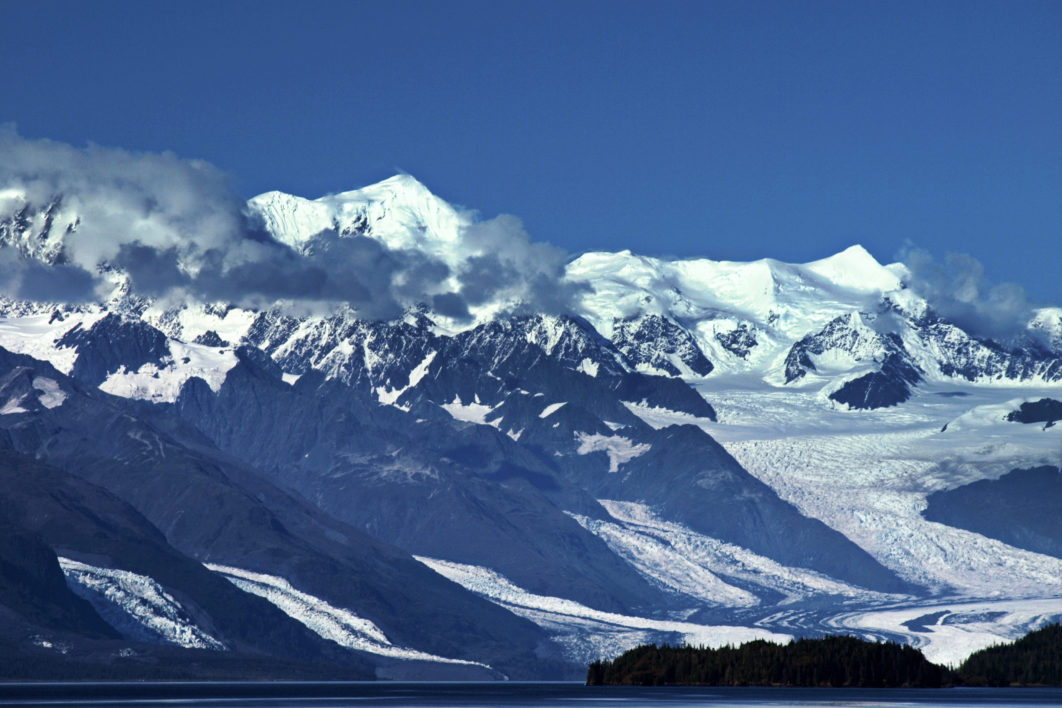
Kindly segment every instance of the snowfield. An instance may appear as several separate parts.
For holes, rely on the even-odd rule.
[[[86,330],[107,313],[101,308],[90,308],[86,311],[71,313],[62,318],[53,318],[51,306],[42,305],[38,308],[40,312],[33,311],[25,312],[13,311],[0,318],[0,345],[9,350],[51,363],[56,369],[65,374],[70,374],[78,354],[74,349],[67,347],[56,347],[55,342],[76,325],[80,323]]]
[[[171,358],[161,367],[149,362],[132,373],[123,369],[110,375],[99,387],[103,391],[122,397],[169,403],[176,400],[184,384],[192,377],[203,379],[215,393],[220,389],[229,370],[236,366],[237,360],[231,349],[224,348],[220,349],[170,340]]]
[[[576,432],[576,441],[580,444],[575,453],[585,455],[595,452],[605,452],[609,459],[609,473],[617,473],[621,465],[649,451],[652,447],[647,444],[636,444],[627,438],[620,436],[607,436],[599,434],[588,434]]]
[[[32,382],[33,388],[39,392],[38,397],[39,402],[46,408],[50,409],[60,407],[67,398],[67,393],[62,391],[57,381],[46,377],[35,377]]]
[[[480,403],[477,395],[474,401],[466,404],[461,401],[460,397],[456,397],[452,402],[441,406],[444,410],[457,420],[484,425],[489,424],[486,417],[493,412],[493,408]]]

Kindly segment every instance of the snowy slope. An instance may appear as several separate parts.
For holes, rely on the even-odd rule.
[[[585,314],[606,337],[611,335],[612,321],[647,311],[690,324],[696,323],[692,330],[706,351],[713,351],[713,336],[733,320],[752,323],[779,337],[795,338],[827,322],[840,311],[873,306],[881,294],[901,287],[894,268],[883,268],[861,246],[853,246],[840,254],[804,265],[788,264],[769,259],[746,263],[697,259],[671,261],[635,255],[630,252],[584,254],[568,265],[568,278],[590,283],[593,291],[585,296],[582,305]]]

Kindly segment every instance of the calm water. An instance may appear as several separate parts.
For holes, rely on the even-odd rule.
[[[372,706],[408,707],[415,706],[578,706],[593,708],[648,706],[705,706],[750,708],[756,706],[1062,706],[1062,689],[952,689],[930,690],[710,688],[683,688],[588,687],[570,683],[384,683],[162,683],[0,684],[0,706],[153,706],[190,706],[194,708],[247,708],[258,706],[273,708],[330,708]]]

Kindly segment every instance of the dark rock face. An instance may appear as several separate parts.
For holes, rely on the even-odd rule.
[[[293,387],[285,385],[271,360],[257,361],[248,356],[230,373],[217,396],[204,387],[183,392],[176,409],[229,452],[343,520],[420,555],[495,567],[523,586],[545,594],[561,595],[611,609],[627,609],[659,597],[600,541],[564,514],[553,497],[573,497],[577,507],[597,506],[591,498],[559,480],[548,455],[528,452],[499,430],[453,420],[421,391],[409,392],[410,411],[381,406],[339,382],[308,373]],[[430,369],[423,382],[441,400],[497,400],[496,379],[469,379],[440,367]],[[545,429],[553,423],[537,417],[546,404],[519,393],[512,395],[501,427],[538,423]],[[517,423],[522,403],[530,404],[526,418]]]
[[[99,487],[12,451],[5,438],[0,445],[0,479],[6,503],[0,508],[0,612],[5,628],[0,640],[0,677],[7,679],[85,680],[156,679],[322,678],[373,679],[373,667],[362,658],[325,641],[263,599],[243,592],[167,544],[161,533],[128,505]],[[104,566],[150,575],[190,613],[189,618],[225,644],[227,651],[189,649],[140,641],[147,635],[120,624],[121,632],[110,626],[90,604],[71,591],[57,560],[56,550],[65,556]]]
[[[910,398],[912,387],[922,380],[922,372],[905,354],[902,343],[897,335],[891,334],[885,336],[889,344],[889,351],[886,355],[879,371],[869,373],[848,382],[828,397],[833,400],[843,403],[854,409],[875,409],[897,405]]]
[[[707,376],[714,368],[697,345],[691,334],[667,317],[651,314],[636,318],[616,321],[613,326],[612,342],[632,367],[644,365],[673,376],[680,376],[682,373],[672,360],[677,359],[696,375]]]
[[[631,373],[616,381],[613,389],[623,402],[641,403],[649,406],[687,413],[693,416],[707,418],[713,421],[717,420],[715,409],[699,394],[679,379]]]
[[[1007,415],[1007,421],[1018,422],[1026,424],[1037,423],[1045,423],[1049,426],[1062,419],[1062,402],[1049,398],[1043,398],[1038,401],[1022,403],[1017,411],[1013,411]]]
[[[832,320],[817,333],[807,335],[792,346],[785,360],[785,379],[787,384],[801,379],[810,371],[816,371],[816,367],[811,359],[810,355],[820,355],[831,349],[852,353],[875,348],[875,334],[857,326],[853,320],[857,315],[843,315]]]
[[[76,634],[91,638],[119,638],[118,633],[103,620],[89,604],[75,595],[68,587],[54,551],[41,541],[40,537],[13,523],[8,517],[9,512],[0,511],[0,607],[5,607],[28,623],[49,630]],[[6,498],[8,505],[14,501],[10,498]]]
[[[878,364],[878,370],[848,381],[828,397],[853,409],[873,409],[897,405],[910,397],[913,386],[922,381],[923,373],[906,350],[900,337],[894,333],[879,334],[864,326],[858,326],[857,319],[861,315],[847,315],[833,319],[818,333],[806,336],[791,347],[785,362],[786,384],[801,380],[810,371],[816,371],[811,355],[821,355],[831,350],[845,352],[857,360],[870,359]]]
[[[230,343],[222,339],[215,330],[209,330],[208,331],[196,337],[193,341],[194,343],[212,347],[226,347],[230,345]]]
[[[1053,382],[1062,380],[1062,359],[1056,353],[1037,345],[1031,344],[1008,349],[993,341],[972,337],[953,324],[938,318],[931,313],[916,323],[923,339],[933,344],[941,356],[940,367],[942,373],[972,381],[983,379],[1009,379],[1021,381],[1042,377],[1044,381]]]
[[[123,368],[128,371],[135,371],[145,364],[150,363],[160,365],[171,355],[167,339],[162,332],[139,320],[127,319],[113,313],[106,315],[87,329],[83,329],[79,324],[64,334],[56,343],[56,347],[72,347],[78,354],[71,376],[80,382],[96,386],[105,381],[107,377]]]
[[[845,405],[852,409],[865,409],[869,410],[898,405],[911,397],[911,391],[906,380],[890,374],[884,370],[879,372],[872,372],[847,382],[838,390],[830,394],[829,398]]]
[[[758,343],[753,332],[746,323],[742,323],[733,330],[727,333],[716,333],[715,338],[726,350],[743,359],[746,359],[751,351]]]
[[[1062,471],[1055,467],[1045,466],[1036,468],[1015,470],[996,480],[983,480],[950,490],[937,492],[927,497],[928,505],[923,514],[926,519],[973,531],[1017,547],[1062,558],[1062,516],[1057,512],[1062,506]]]

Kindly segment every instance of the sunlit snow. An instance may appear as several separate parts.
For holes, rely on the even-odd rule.
[[[10,415],[29,412],[21,406],[24,399],[20,397],[16,399],[14,398],[7,401],[0,409],[0,415]]]
[[[35,377],[32,382],[32,387],[39,392],[38,399],[45,408],[52,409],[61,406],[67,397],[66,393],[62,391],[57,381],[46,377]]]
[[[586,374],[592,377],[596,377],[599,369],[599,364],[587,358],[583,358],[580,362],[576,370]]]
[[[624,406],[631,412],[652,428],[659,429],[673,425],[683,425],[688,424],[700,426],[711,423],[711,419],[694,416],[688,413],[671,410],[655,406],[650,406],[644,401],[640,403],[623,402]]]
[[[214,392],[220,390],[228,371],[237,364],[236,356],[230,351],[170,340],[171,358],[161,366],[149,362],[132,372],[122,369],[110,375],[99,387],[102,391],[127,398],[141,399],[156,402],[175,402],[184,384],[192,377],[203,379]]]
[[[472,403],[464,404],[459,396],[455,396],[455,399],[450,403],[441,405],[453,418],[463,421],[480,424],[488,424],[486,417],[493,411],[492,407],[479,403],[478,396]]]
[[[49,362],[59,371],[69,374],[73,368],[77,353],[72,347],[56,347],[55,342],[79,323],[83,329],[88,329],[107,313],[101,308],[95,307],[85,312],[68,313],[61,318],[53,317],[52,307],[42,306],[40,314],[31,314],[23,316],[8,316],[0,318],[0,346],[17,353],[28,355],[36,359]]]

